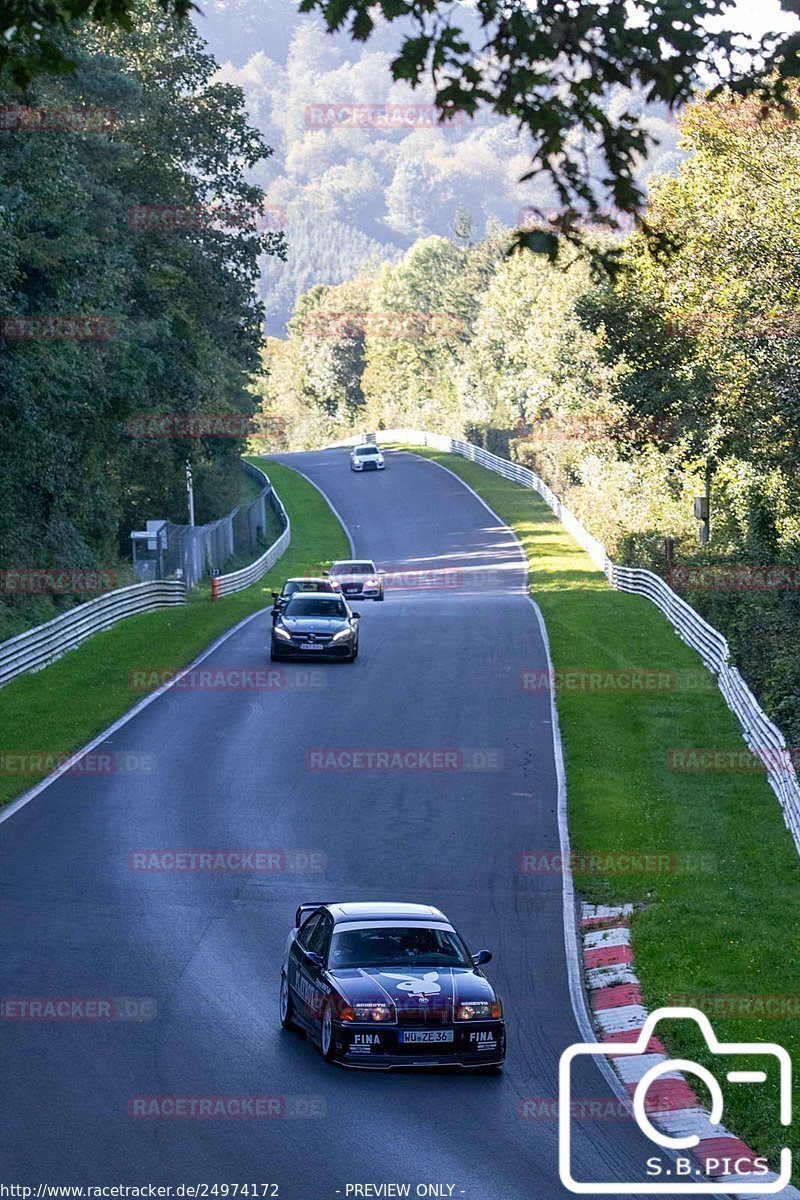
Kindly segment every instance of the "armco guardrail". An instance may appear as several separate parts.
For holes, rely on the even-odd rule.
[[[46,623],[24,632],[0,643],[0,686],[19,674],[40,669],[57,659],[97,632],[107,629],[123,618],[167,606],[186,603],[186,586],[182,581],[164,580],[141,583],[114,590],[77,606]]]
[[[739,721],[748,747],[763,763],[769,781],[781,804],[786,824],[800,853],[800,785],[783,734],[763,711],[736,667],[731,664],[729,646],[724,636],[707,622],[659,576],[650,570],[617,566],[608,558],[604,546],[585,529],[575,515],[563,505],[543,480],[528,469],[466,442],[417,430],[391,429],[366,436],[379,441],[428,446],[464,457],[536,491],[617,590],[645,596],[660,608],[684,642],[697,651],[706,667],[716,676],[719,688],[729,707]],[[346,439],[336,445],[353,445],[364,437]]]
[[[241,590],[258,581],[278,560],[283,555],[290,544],[291,534],[291,525],[286,511],[275,490],[271,487],[270,498],[273,502],[273,507],[284,524],[283,532],[262,556],[246,567],[228,574],[212,577],[211,584],[212,599],[217,599],[225,595]],[[249,474],[270,487],[270,481],[263,471],[249,464],[245,464]]]

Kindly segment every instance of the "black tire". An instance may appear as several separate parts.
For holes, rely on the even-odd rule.
[[[380,602],[384,601],[385,597],[384,593],[382,590],[381,593],[375,598],[376,602]]]
[[[281,1025],[283,1029],[293,1029],[294,1027],[292,1002],[286,973],[282,971],[281,978],[279,1001],[279,1016]]]
[[[275,662],[284,661],[283,656],[279,655],[273,648],[270,652],[270,657],[271,661]]]
[[[327,1002],[323,1011],[320,1026],[320,1052],[324,1060],[329,1063],[334,1061],[334,1043],[331,1008],[330,1004]]]

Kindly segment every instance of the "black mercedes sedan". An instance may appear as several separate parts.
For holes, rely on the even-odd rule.
[[[352,611],[343,597],[337,593],[308,593],[296,592],[274,617],[271,633],[271,659],[275,661],[298,657],[335,658],[353,662],[358,655],[359,643],[358,625],[360,614]]]
[[[459,935],[441,911],[423,904],[310,902],[299,905],[288,941],[280,983],[280,1019],[284,1028],[301,1027],[318,1046],[324,1059],[353,1067],[370,1068],[459,1066],[465,1068],[500,1068],[505,1058],[505,1027],[501,1001],[479,967],[492,959],[486,949],[471,955]]]

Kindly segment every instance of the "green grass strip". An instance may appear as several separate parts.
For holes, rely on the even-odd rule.
[[[576,889],[589,902],[636,902],[632,931],[635,965],[649,1009],[676,1002],[676,997],[704,997],[702,1004],[721,1040],[781,1043],[800,1064],[800,862],[776,798],[761,771],[677,770],[670,766],[669,751],[688,747],[746,749],[738,723],[696,653],[685,645],[652,601],[614,591],[536,493],[457,456],[410,446],[411,451],[443,464],[469,484],[518,535],[528,556],[530,591],[543,612],[550,640],[557,685],[556,697],[566,762],[569,821],[573,855],[597,855],[596,870],[575,873]],[[775,1165],[778,1147],[798,1144],[798,1121],[787,1131],[777,1120],[777,1079],[773,1065],[769,1085],[728,1084],[716,1058],[706,1053],[691,1024],[675,1022],[665,1034],[671,1052],[705,1063],[721,1081],[726,1102],[724,1123]],[[619,691],[620,674],[637,668],[674,679],[667,688]],[[625,872],[620,854],[663,856],[659,873]],[[608,685],[592,691],[564,673],[597,671]],[[772,1004],[782,1016],[742,1015],[747,1006],[754,1015]]]
[[[212,603],[208,584],[190,593],[187,604],[127,618],[109,630],[97,634],[42,671],[17,677],[1,690],[3,718],[0,748],[3,754],[69,753],[78,749],[125,712],[147,692],[131,687],[131,671],[147,667],[175,670],[187,665],[212,641],[243,618],[271,604],[271,595],[289,575],[307,573],[311,564],[327,564],[349,553],[349,544],[340,523],[319,492],[298,473],[275,462],[250,459],[267,471],[290,517],[293,531],[289,549],[267,575],[251,587]],[[27,790],[48,772],[44,771],[20,774],[0,772],[0,805]],[[265,639],[264,660],[268,666],[268,647]]]

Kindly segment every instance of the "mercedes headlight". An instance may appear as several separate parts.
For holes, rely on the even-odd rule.
[[[350,628],[346,628],[339,631],[333,635],[332,640],[334,642],[345,640],[351,636],[352,632]]]
[[[273,626],[273,635],[284,640],[291,640],[291,635],[289,631],[280,625]]]

